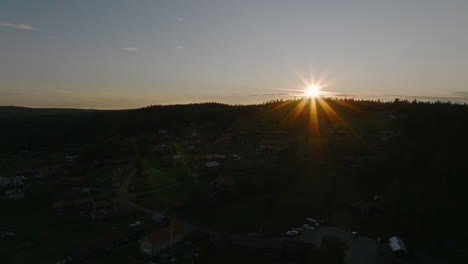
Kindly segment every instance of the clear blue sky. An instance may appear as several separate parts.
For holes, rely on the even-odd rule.
[[[300,77],[313,75],[327,83],[322,89],[331,95],[364,98],[411,98],[468,101],[468,0],[394,0],[390,1],[368,0],[319,1],[307,0],[70,0],[2,0],[0,4],[0,105],[16,105],[38,107],[121,108],[139,107],[150,104],[164,104],[215,101],[229,103],[251,103],[292,96],[304,86]]]

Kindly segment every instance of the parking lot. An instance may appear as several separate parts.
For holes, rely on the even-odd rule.
[[[386,249],[384,245],[378,244],[377,241],[368,237],[364,236],[353,237],[350,231],[341,228],[333,227],[322,227],[315,230],[304,230],[299,238],[305,242],[314,243],[319,248],[323,237],[327,236],[335,238],[340,240],[347,244],[348,248],[346,252],[346,263],[351,264],[363,264],[370,263],[375,264],[384,263],[388,263],[390,252]]]

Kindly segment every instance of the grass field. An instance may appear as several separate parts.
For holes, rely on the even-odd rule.
[[[132,190],[134,192],[145,191],[159,188],[165,186],[189,180],[189,177],[187,171],[184,167],[179,167],[169,168],[157,165],[158,164],[145,164],[145,168],[143,170],[141,175],[133,179],[132,184],[134,186]]]
[[[184,185],[181,185],[174,188],[140,196],[134,199],[134,202],[148,208],[162,212],[168,209],[171,205],[182,204],[188,202],[194,189],[192,185],[188,184]]]

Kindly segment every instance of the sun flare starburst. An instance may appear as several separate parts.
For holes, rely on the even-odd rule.
[[[316,85],[309,85],[305,90],[305,92],[306,96],[311,97],[316,97],[320,95],[320,88]]]
[[[272,108],[268,111],[282,111],[279,109],[288,109],[284,120],[293,121],[307,120],[308,124],[307,132],[307,143],[310,147],[309,150],[318,153],[326,148],[327,140],[326,136],[330,131],[339,129],[349,131],[351,135],[355,133],[353,130],[340,114],[340,109],[347,108],[359,112],[363,111],[349,104],[346,100],[332,99],[328,96],[335,94],[325,90],[330,86],[330,82],[323,78],[313,78],[313,75],[308,79],[298,74],[301,79],[302,83],[301,87],[291,88],[283,90],[294,91],[294,99],[272,103]],[[324,130],[326,133],[323,142],[321,134]]]

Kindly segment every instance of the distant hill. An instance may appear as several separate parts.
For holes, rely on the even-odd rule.
[[[33,108],[14,106],[0,106],[0,118],[10,118],[24,115],[28,115],[32,114],[37,115],[50,115],[65,114],[81,112],[99,111],[100,110],[85,109],[63,108]]]

